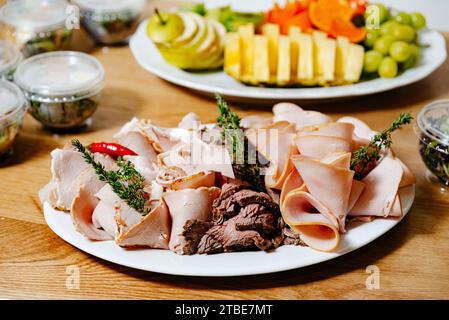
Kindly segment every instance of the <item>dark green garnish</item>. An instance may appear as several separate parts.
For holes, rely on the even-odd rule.
[[[143,215],[149,214],[149,210],[145,205],[148,199],[148,195],[144,190],[144,177],[137,171],[132,163],[123,159],[122,157],[117,157],[117,165],[119,169],[115,171],[107,171],[102,164],[96,161],[95,160],[91,152],[77,139],[72,139],[72,146],[78,151],[83,154],[86,163],[91,164],[100,180],[108,183],[119,198],[123,200],[131,207]]]
[[[265,185],[263,177],[261,174],[261,165],[256,156],[256,151],[254,150],[254,146],[250,146],[249,142],[246,137],[240,125],[240,119],[236,113],[231,111],[227,103],[220,95],[216,95],[219,114],[217,121],[218,125],[223,129],[222,138],[226,146],[231,157],[233,168],[237,178],[248,182],[259,190],[264,191],[265,189]]]
[[[391,134],[398,129],[400,129],[403,125],[408,124],[414,119],[410,113],[401,113],[399,117],[392,123],[390,127],[375,135],[367,146],[361,146],[360,148],[353,152],[351,162],[351,169],[355,171],[355,179],[359,180],[366,176],[380,158],[380,153],[383,148],[388,148],[391,146],[392,142]]]

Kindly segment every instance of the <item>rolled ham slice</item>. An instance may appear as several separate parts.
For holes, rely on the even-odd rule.
[[[289,192],[285,198],[281,211],[284,219],[291,228],[300,235],[302,241],[312,248],[316,250],[329,252],[334,250],[338,247],[340,240],[340,235],[338,229],[338,222],[329,209],[308,192],[306,188],[303,187]]]
[[[294,190],[299,188],[303,185],[304,181],[303,180],[296,169],[294,168],[286,178],[282,187],[279,201],[279,205],[282,209],[282,206],[288,193],[289,193]]]
[[[371,129],[368,125],[359,119],[352,117],[343,117],[337,120],[338,123],[348,123],[353,125],[354,127],[354,134],[358,137],[367,140],[369,140],[377,133]]]
[[[208,222],[212,220],[212,203],[220,194],[220,189],[215,187],[209,188],[203,188],[196,189],[187,189],[168,192],[163,197],[168,207],[172,221],[171,236],[169,245],[169,249],[179,254],[188,254],[195,250],[195,244],[189,244],[188,241],[184,235],[186,223],[195,221]],[[197,241],[198,243],[201,237],[198,237]]]
[[[353,181],[354,171],[339,167],[331,164],[327,164],[318,160],[312,159],[302,156],[295,156],[291,158],[294,165],[311,195],[326,207],[329,211],[339,222],[339,229],[343,231],[344,229],[346,216],[348,212],[348,207]]]

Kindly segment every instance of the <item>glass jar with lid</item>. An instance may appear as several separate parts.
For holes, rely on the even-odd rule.
[[[72,2],[79,7],[81,15],[81,20],[84,27],[89,34],[99,43],[107,45],[126,43],[129,38],[136,30],[141,12],[145,4],[145,0],[73,0]]]
[[[14,80],[23,91],[29,106],[29,110],[33,117],[42,123],[45,127],[56,130],[77,128],[83,126],[96,110],[99,103],[104,83],[105,75],[103,67],[96,57],[83,53],[71,51],[59,51],[36,55],[23,61],[16,70]]]
[[[7,159],[12,153],[12,147],[16,137],[22,125],[25,109],[25,101],[21,91],[14,83],[4,80],[0,80],[0,163]]]
[[[419,152],[426,166],[432,175],[431,180],[438,181],[448,188],[449,184],[449,100],[439,100],[428,105],[423,108],[418,115],[415,130],[419,138]]]
[[[64,50],[69,48],[72,33],[71,29],[66,28],[68,3],[64,0],[17,0],[13,1],[8,1],[0,10],[1,33],[3,38],[7,39],[16,44],[26,58],[27,57],[40,53],[59,50]]]
[[[8,41],[4,41],[0,40],[0,79],[12,80],[14,72],[19,64],[22,60],[23,56],[17,48],[13,44]]]

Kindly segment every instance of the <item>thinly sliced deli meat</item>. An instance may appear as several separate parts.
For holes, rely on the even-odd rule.
[[[130,149],[140,156],[146,159],[149,165],[156,163],[157,159],[157,153],[154,148],[151,142],[143,133],[136,131],[131,131],[119,136],[118,140],[120,144]]]
[[[344,153],[351,152],[352,150],[351,142],[340,138],[327,136],[315,135],[308,135],[304,136],[298,136],[294,139],[295,143],[298,148],[300,154],[311,158],[320,159],[327,157],[329,154],[338,153]]]
[[[306,192],[306,188],[300,188],[289,192],[285,198],[281,211],[284,219],[291,228],[300,235],[302,241],[315,250],[324,251],[328,252],[334,250],[338,247],[340,240],[340,235],[338,229],[338,222],[330,210],[309,193]]]
[[[173,181],[170,187],[173,190],[178,190],[190,188],[191,189],[196,189],[200,187],[211,187],[215,186],[215,172],[211,171],[206,173],[205,172],[201,172],[188,176],[181,177]]]
[[[353,137],[354,129],[354,125],[350,123],[329,122],[331,123],[327,123],[305,127],[299,130],[298,133],[299,136],[308,135],[317,135],[328,136],[342,139],[351,142]]]
[[[186,189],[168,192],[163,197],[168,207],[172,222],[171,236],[169,246],[172,251],[182,254],[185,253],[187,242],[183,235],[184,227],[188,221],[198,220],[196,221],[209,222],[212,218],[212,203],[220,194],[220,189],[215,187],[209,188],[202,187],[198,189]]]
[[[351,216],[358,216],[362,215],[371,216],[380,216],[385,217],[389,216],[393,208],[397,209],[400,202],[396,200],[400,183],[403,175],[403,169],[400,162],[396,159],[385,157],[362,181],[365,185],[364,190],[355,204],[350,213]],[[397,211],[394,215],[398,215]],[[396,201],[396,207],[394,205]]]
[[[296,169],[292,169],[290,173],[286,178],[282,187],[280,197],[279,204],[281,208],[282,208],[285,198],[289,192],[290,192],[302,186],[304,182],[303,180]]]
[[[348,210],[349,199],[353,182],[354,171],[324,163],[318,160],[312,159],[302,156],[293,156],[291,160],[302,178],[307,189],[313,197],[320,201],[323,205],[327,207],[331,213],[339,222],[340,230],[344,230],[345,221]]]

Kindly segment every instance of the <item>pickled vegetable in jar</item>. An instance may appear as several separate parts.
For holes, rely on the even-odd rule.
[[[73,3],[80,8],[82,23],[87,32],[99,43],[109,45],[126,43],[129,38],[136,30],[139,20],[141,12],[145,4],[145,0],[129,0],[125,1],[121,0],[73,0]]]
[[[69,51],[60,51],[56,52],[46,53],[29,58],[19,65],[15,74],[14,79],[24,92],[32,116],[47,128],[60,130],[71,129],[83,126],[96,110],[100,100],[105,76],[103,67],[99,61],[94,57],[84,53]]]
[[[69,3],[64,0],[17,0],[9,1],[0,10],[1,34],[2,38],[7,39],[15,44],[22,52],[25,58],[36,54],[52,51],[69,49],[72,34],[72,30],[66,28],[66,22],[68,18],[67,9]]]
[[[12,147],[16,137],[22,125],[25,109],[25,101],[21,90],[14,84],[5,80],[0,80],[0,162],[2,162],[8,158],[12,153]]]
[[[11,42],[5,41],[0,40],[0,79],[13,80],[13,75],[19,63],[23,60],[23,56],[19,51]]]
[[[449,186],[449,100],[441,100],[432,103],[423,108],[419,114],[417,120],[416,132],[420,140],[419,143],[419,152],[426,166],[432,175],[432,179],[440,182],[445,186]]]

